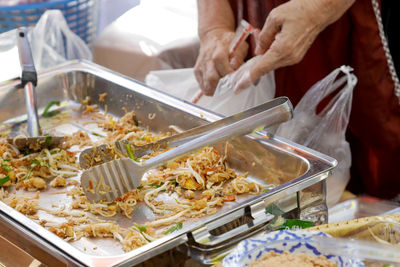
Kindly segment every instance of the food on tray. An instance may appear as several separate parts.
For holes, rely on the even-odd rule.
[[[290,254],[289,252],[285,252],[281,254],[274,251],[270,251],[264,258],[255,262],[250,265],[250,267],[264,267],[262,266],[279,267],[283,266],[290,267],[333,267],[338,265],[336,263],[329,260],[324,256],[316,256],[308,255],[303,253],[295,254]]]
[[[119,241],[125,251],[129,251],[182,228],[187,220],[213,214],[227,202],[235,201],[240,194],[259,194],[274,185],[263,186],[247,179],[247,173],[238,174],[227,165],[225,156],[212,147],[207,147],[197,152],[148,172],[147,177],[143,179],[140,186],[110,202],[92,203],[88,202],[78,181],[81,170],[77,162],[77,156],[85,147],[103,144],[111,144],[118,140],[126,139],[138,145],[146,144],[171,135],[171,133],[154,134],[142,127],[133,112],[127,112],[120,120],[100,113],[95,105],[90,105],[90,99],[86,98],[80,111],[84,125],[95,125],[96,132],[78,131],[67,137],[63,146],[51,149],[46,148],[36,152],[20,151],[4,139],[0,139],[0,199],[11,207],[28,216],[58,236],[68,241],[73,241],[85,237],[111,238]],[[139,224],[130,220],[131,225],[123,227],[110,219],[117,216],[132,218],[136,205],[144,205],[153,212],[155,219]],[[41,191],[59,197],[72,198],[72,203],[66,202],[61,205],[43,206],[40,201]],[[67,116],[64,112],[58,112],[46,120],[65,120]],[[162,152],[156,152],[141,159],[145,160]],[[170,201],[165,201],[167,195]]]
[[[307,229],[321,231],[329,234],[335,237],[339,237],[352,238],[361,240],[374,241],[386,244],[393,244],[400,247],[400,214],[395,214],[391,215],[386,215],[366,217],[342,222],[327,224],[314,227]]]

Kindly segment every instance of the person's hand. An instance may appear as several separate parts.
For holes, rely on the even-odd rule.
[[[355,0],[292,0],[277,7],[270,12],[262,29],[258,34],[256,40],[256,47],[255,54],[262,55],[245,74],[235,89],[236,93],[254,83],[262,76],[267,73],[278,68],[295,64],[301,61],[304,56],[319,33],[326,27],[341,17],[346,10],[352,5]]]
[[[234,36],[234,32],[223,29],[214,29],[211,31],[206,33],[201,40],[200,52],[196,62],[194,70],[195,72],[195,76],[199,84],[201,89],[205,95],[209,96],[213,95],[219,80],[221,78],[237,69],[241,65],[243,64],[244,59],[247,54],[248,46],[247,42],[243,42],[231,56],[229,53],[229,46]]]

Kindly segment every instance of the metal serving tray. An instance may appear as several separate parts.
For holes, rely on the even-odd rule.
[[[356,198],[347,200],[343,202],[337,204],[331,208],[329,208],[329,223],[331,223],[350,220],[358,218],[388,214],[392,214],[400,212],[400,206],[398,203],[373,197],[367,196],[362,196]]]
[[[171,249],[177,248],[200,262],[209,263],[215,258],[225,253],[241,240],[264,230],[273,217],[265,208],[272,204],[277,205],[288,216],[312,220],[317,223],[325,223],[327,219],[327,210],[325,200],[325,180],[337,163],[334,159],[302,146],[264,132],[259,132],[235,139],[228,142],[227,148],[228,164],[238,172],[248,172],[250,178],[262,183],[269,183],[279,181],[280,186],[263,194],[255,196],[247,196],[225,206],[215,214],[185,223],[182,229],[125,254],[113,241],[88,239],[68,243],[0,201],[0,234],[14,242],[39,260],[51,266],[63,264],[98,266],[130,266],[141,263]],[[103,109],[107,106],[108,113],[118,117],[125,113],[124,108],[135,111],[138,119],[152,131],[170,131],[169,126],[174,125],[185,130],[212,121],[219,120],[221,116],[183,101],[92,63],[84,61],[72,61],[39,74],[37,90],[38,107],[43,109],[49,101],[59,100],[66,104],[66,108],[79,104],[86,96],[90,96],[93,104],[97,104]],[[24,121],[25,107],[23,94],[18,79],[0,84],[0,120],[5,124],[19,120]],[[68,201],[57,195],[56,200],[44,191],[40,196],[40,204],[47,205],[55,202],[64,204]],[[134,213],[132,220],[136,222],[146,219],[144,209],[138,208]],[[127,227],[133,222],[123,217],[114,219],[122,226]],[[96,102],[100,93],[108,93],[105,103]],[[221,153],[225,151],[226,142],[215,146]],[[77,127],[75,123],[60,128],[69,131]],[[96,251],[84,248],[95,246],[100,247]],[[149,119],[148,114],[155,114],[154,119]]]

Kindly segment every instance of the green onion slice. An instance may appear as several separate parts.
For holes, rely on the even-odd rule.
[[[6,176],[0,179],[0,187],[2,185],[10,180],[9,176]]]
[[[2,163],[1,165],[2,167],[7,173],[13,170],[9,165],[5,164]]]
[[[105,136],[95,132],[90,133],[95,136],[101,137],[104,138],[107,136]]]
[[[183,223],[182,222],[178,222],[175,226],[170,227],[169,229],[164,232],[164,235],[166,235],[175,231],[182,229],[183,225]]]
[[[59,111],[55,111],[49,112],[49,110],[52,106],[56,105],[58,106],[60,105],[60,101],[50,101],[46,107],[45,108],[42,114],[43,117],[51,117],[59,113],[61,112]]]
[[[130,144],[126,144],[126,147],[129,157],[133,160],[137,162],[138,162],[140,161],[136,158],[135,158],[130,146]]]

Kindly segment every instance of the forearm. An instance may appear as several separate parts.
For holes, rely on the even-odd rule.
[[[235,22],[232,10],[228,1],[229,0],[197,0],[198,12],[198,32],[200,40],[203,40],[207,35],[209,33],[215,30],[225,30],[234,31],[235,27]]]
[[[320,25],[322,29],[333,23],[339,19],[352,5],[356,0],[295,0],[300,1],[305,5],[307,5],[313,10],[314,16],[310,16],[314,21],[316,23]]]

